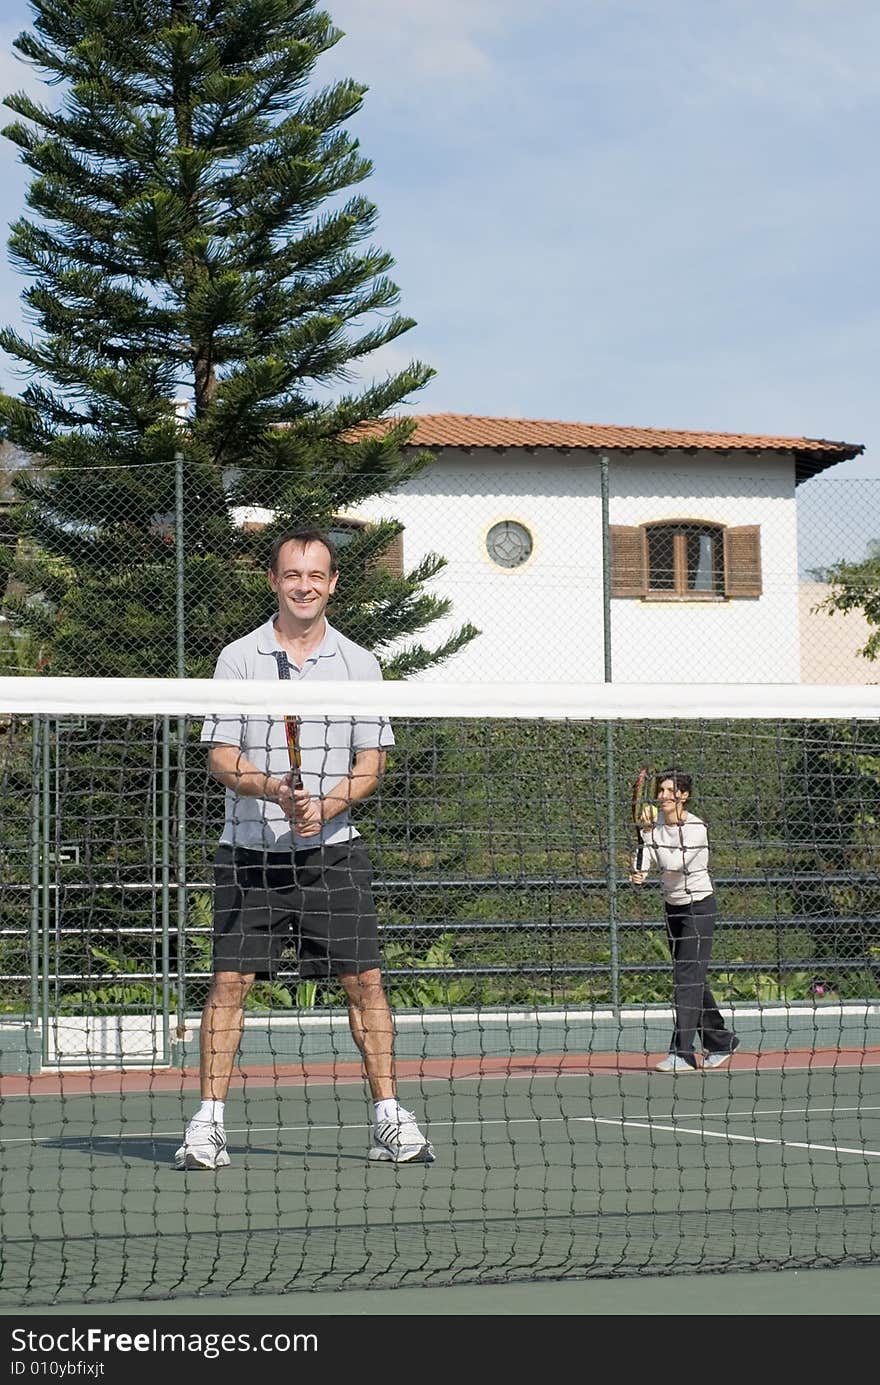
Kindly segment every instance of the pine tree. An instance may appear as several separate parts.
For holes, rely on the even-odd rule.
[[[57,111],[16,93],[5,101],[18,118],[5,130],[33,175],[27,198],[32,215],[12,225],[12,260],[33,281],[23,297],[38,330],[31,339],[7,328],[0,342],[32,378],[20,397],[0,397],[0,429],[37,462],[17,483],[19,541],[6,610],[16,627],[41,642],[49,674],[174,675],[177,581],[174,516],[182,476],[187,677],[210,675],[218,648],[260,622],[274,606],[265,582],[266,552],[274,534],[296,523],[333,527],[334,517],[401,485],[431,461],[430,455],[405,446],[414,426],[394,412],[434,374],[420,362],[356,390],[351,379],[373,351],[406,333],[413,321],[399,314],[389,255],[371,243],[376,207],[355,189],[372,169],[345,127],[361,106],[366,88],[348,79],[320,89],[312,81],[319,58],[343,36],[312,0],[32,0],[35,24],[14,46],[65,92]],[[478,633],[467,624],[434,649],[410,638],[447,613],[448,603],[424,590],[445,560],[432,554],[402,577],[382,560],[402,527],[393,519],[359,530],[348,545],[333,623],[384,658],[386,676],[402,677],[446,660]],[[269,519],[262,531],[240,521],[253,506]],[[189,401],[183,424],[175,402]]]

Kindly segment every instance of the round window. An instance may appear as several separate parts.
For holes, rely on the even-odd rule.
[[[506,520],[493,524],[486,537],[486,549],[491,560],[503,568],[515,568],[524,564],[531,555],[533,547],[532,535],[524,525],[514,520]]]

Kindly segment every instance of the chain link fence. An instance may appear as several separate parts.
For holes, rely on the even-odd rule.
[[[558,682],[872,683],[879,667],[862,653],[873,629],[864,614],[829,610],[829,569],[844,561],[875,574],[880,517],[880,480],[811,480],[796,489],[782,468],[677,470],[611,458],[605,489],[597,460],[444,456],[397,491],[324,516],[341,553],[339,593],[330,617],[345,634],[377,651],[390,672],[414,642],[449,655],[412,675],[456,684]],[[512,729],[498,729],[504,769],[482,763],[491,737],[466,746],[424,743],[424,729],[403,727],[387,788],[366,810],[392,1000],[398,1006],[661,1004],[670,987],[665,942],[649,898],[634,895],[625,882],[624,842],[605,838],[608,803],[625,801],[627,772],[644,751],[624,738],[613,747],[614,772],[596,773],[608,750],[598,730],[579,732],[597,743],[545,746],[565,784],[565,818],[538,843],[523,835],[518,805],[534,788],[531,769],[539,728],[503,749]],[[176,724],[85,726],[38,718],[4,720],[0,755],[7,830],[2,935],[8,1013],[29,1017],[50,1061],[67,1016],[146,1016],[153,1052],[200,1005],[210,967],[211,862],[222,796]],[[275,607],[266,579],[268,548],[278,528],[301,517],[272,504],[278,480],[270,472],[207,477],[183,464],[60,473],[33,470],[7,450],[0,486],[5,618],[0,637],[2,675],[210,676],[221,646],[264,621]],[[701,780],[710,813],[725,916],[714,960],[723,994],[735,1002],[850,1000],[877,995],[877,817],[864,785],[876,786],[877,736],[809,751],[766,728],[722,748],[723,778],[717,779],[717,745],[702,753],[699,727],[676,732]],[[293,971],[256,1003],[268,1008],[313,1005]],[[505,858],[488,842],[489,822],[504,804],[510,820]],[[461,827],[463,764],[480,792]],[[817,809],[811,796],[818,781],[829,790]]]
[[[596,459],[443,455],[398,491],[320,517],[341,549],[341,577],[330,619],[350,637],[374,649],[395,677],[395,658],[416,643],[430,653],[407,674],[458,683],[541,682],[874,683],[880,675],[866,648],[875,629],[862,608],[834,609],[833,567],[841,562],[863,566],[867,592],[880,586],[880,480],[813,479],[796,488],[781,467],[682,469],[611,458],[608,504],[604,513]],[[269,472],[211,478],[176,465],[34,474],[7,448],[0,480],[0,545],[6,553],[4,618],[0,633],[0,668],[6,676],[38,672],[134,676],[210,676],[221,645],[263,622],[275,607],[265,579],[267,551],[280,521],[272,500],[278,480]],[[304,483],[305,517],[314,519],[314,500]]]
[[[510,719],[457,717],[453,695],[448,715],[439,719],[393,718],[396,742],[383,784],[355,816],[372,859],[389,995],[394,1008],[648,1007],[669,1004],[671,970],[657,882],[641,889],[628,883],[635,833],[626,813],[633,771],[648,751],[661,763],[684,756],[694,777],[696,810],[709,823],[713,875],[721,912],[711,965],[723,1004],[783,1006],[876,1002],[880,980],[880,841],[880,740],[876,723],[812,726],[771,718],[718,721],[558,722]],[[223,821],[223,791],[208,774],[197,722],[166,716],[5,718],[0,743],[0,801],[5,822],[0,932],[5,1014],[27,1020],[42,1036],[44,1061],[73,1058],[72,1042],[102,1038],[101,1017],[140,1017],[147,1048],[183,1035],[204,1001],[211,972],[212,862]],[[292,957],[272,983],[259,983],[249,998],[249,1008],[284,1012],[341,1006],[345,1000],[332,983],[302,983]]]

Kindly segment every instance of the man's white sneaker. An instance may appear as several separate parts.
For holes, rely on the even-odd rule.
[[[226,1139],[223,1126],[216,1122],[190,1121],[186,1128],[183,1143],[177,1150],[174,1157],[175,1168],[179,1170],[214,1170],[230,1165],[230,1158],[226,1146]]]
[[[369,1159],[376,1161],[389,1161],[397,1163],[422,1162],[427,1163],[434,1162],[433,1148],[419,1129],[414,1114],[399,1106],[397,1117],[378,1121],[373,1129]]]
[[[691,1063],[679,1055],[670,1053],[669,1055],[656,1065],[656,1070],[660,1072],[670,1072],[674,1073],[685,1072],[694,1072],[698,1070],[695,1063]]]

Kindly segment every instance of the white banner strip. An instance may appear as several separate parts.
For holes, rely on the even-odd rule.
[[[356,715],[417,716],[437,718],[610,719],[655,721],[677,719],[880,720],[880,686],[775,684],[712,685],[628,684],[467,684],[428,682],[293,682],[193,679],[58,678],[0,677],[0,715],[86,716],[123,717],[292,714],[335,717]]]

